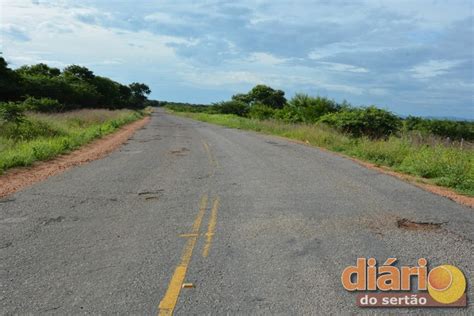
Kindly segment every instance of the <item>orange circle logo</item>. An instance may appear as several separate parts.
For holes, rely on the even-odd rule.
[[[431,297],[436,301],[440,303],[447,304],[453,303],[460,299],[464,293],[466,288],[466,281],[464,275],[461,270],[454,266],[450,265],[443,265],[435,268],[430,271],[428,277],[428,291]]]

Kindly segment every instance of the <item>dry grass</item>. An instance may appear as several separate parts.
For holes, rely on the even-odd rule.
[[[0,173],[8,168],[31,165],[35,161],[50,159],[58,155],[75,149],[95,139],[111,133],[121,126],[142,117],[143,113],[130,110],[118,110],[84,109],[82,110],[51,114],[30,113],[26,115],[27,120],[19,125],[11,123],[0,124]]]

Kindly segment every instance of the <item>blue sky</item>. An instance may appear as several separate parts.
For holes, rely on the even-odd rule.
[[[153,91],[152,98],[197,103],[209,103],[227,99],[233,94],[247,91],[256,84],[262,83],[284,90],[289,98],[296,92],[327,96],[341,102],[345,99],[356,105],[375,104],[401,114],[474,118],[474,16],[473,1],[415,0],[286,1],[180,1],[176,0],[158,1],[79,1],[1,0],[0,42],[2,54],[13,67],[41,62],[60,67],[73,63],[87,66],[97,74],[107,76],[124,83],[136,81],[147,83]]]

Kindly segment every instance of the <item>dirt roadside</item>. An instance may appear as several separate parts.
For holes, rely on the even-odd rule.
[[[143,127],[150,121],[150,117],[146,117],[126,125],[115,132],[102,138],[96,140],[72,152],[47,161],[35,163],[32,167],[14,168],[9,170],[0,176],[0,198],[5,197],[33,184],[44,180],[51,176],[58,174],[78,165],[102,158],[116,149],[125,142],[139,129]]]

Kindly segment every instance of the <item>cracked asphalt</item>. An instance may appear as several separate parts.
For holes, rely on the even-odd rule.
[[[473,273],[474,210],[389,176],[365,168],[347,159],[313,148],[270,136],[216,126],[173,116],[157,109],[149,124],[139,131],[122,147],[105,158],[75,168],[37,184],[0,201],[0,314],[123,314],[154,315],[158,313],[193,314],[263,314],[418,313],[473,313],[473,287],[468,287],[468,309],[361,309],[355,305],[355,294],[342,289],[340,277],[344,267],[355,264],[357,257],[372,257],[383,263],[387,257],[397,257],[401,265],[415,265],[419,257],[426,257],[431,267],[447,263],[460,267],[471,284]],[[426,229],[407,229],[396,224],[402,219],[418,222],[443,223]]]

